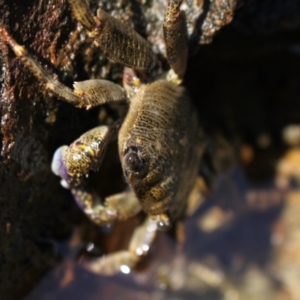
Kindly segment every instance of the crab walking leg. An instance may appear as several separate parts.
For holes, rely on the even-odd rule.
[[[125,273],[129,273],[131,268],[134,267],[141,257],[145,256],[148,252],[158,230],[157,225],[157,220],[150,217],[147,217],[143,224],[136,228],[133,234],[129,244],[128,250],[120,251],[110,254],[104,256],[98,259],[91,261],[82,260],[82,265],[87,269],[93,273],[107,276],[116,274],[121,272]]]
[[[95,42],[107,56],[109,58],[114,61],[122,64],[128,67],[140,69],[151,69],[154,64],[155,58],[151,48],[151,45],[130,26],[109,15],[109,14],[104,11],[99,9],[96,17],[93,17],[85,0],[68,0],[70,6],[74,16],[89,32],[89,35],[93,38]]]
[[[118,85],[106,80],[88,80],[74,83],[74,91],[60,82],[56,78],[40,65],[36,59],[27,52],[25,48],[18,44],[8,33],[5,28],[0,28],[0,34],[3,40],[9,44],[16,55],[18,57],[22,60],[25,65],[27,65],[37,78],[45,82],[46,88],[56,94],[61,99],[78,107],[84,107],[88,109],[108,102],[117,101],[121,101],[126,99],[126,94],[123,89],[123,88]]]
[[[164,18],[163,29],[166,51],[167,58],[170,65],[173,70],[179,79],[183,79],[186,70],[188,54],[188,37],[186,21],[185,13],[179,9],[183,0],[169,0],[168,5],[167,11]]]
[[[80,99],[81,106],[87,107],[87,109],[106,103],[118,101],[123,101],[127,99],[126,93],[122,87],[110,81],[106,80],[96,79],[88,80],[84,81],[74,82],[73,87],[74,85],[74,92]]]
[[[76,105],[79,101],[79,97],[73,93],[73,91],[69,88],[60,83],[57,79],[50,74],[44,69],[41,66],[36,60],[36,59],[29,54],[26,49],[17,43],[8,33],[5,28],[0,28],[0,33],[2,40],[6,42],[10,45],[16,56],[22,60],[25,65],[27,65],[37,78],[42,80],[46,82],[46,87],[62,98],[66,101],[72,104]]]
[[[125,220],[135,215],[141,211],[141,207],[133,191],[125,191],[125,192],[110,196],[106,198],[104,204],[100,203],[94,193],[90,192],[86,188],[82,187],[78,187],[70,189],[77,203],[81,209],[92,222],[98,225],[110,224],[118,220]]]

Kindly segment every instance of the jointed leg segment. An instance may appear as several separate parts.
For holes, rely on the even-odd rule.
[[[133,234],[129,244],[128,250],[119,251],[111,254],[106,255],[100,258],[96,259],[92,261],[83,261],[82,263],[86,268],[94,273],[102,275],[114,275],[122,271],[125,273],[129,272],[132,267],[134,267],[141,257],[145,256],[148,252],[157,232],[157,222],[149,217],[147,217],[143,224],[136,228]]]
[[[76,19],[88,30],[89,34],[94,40],[95,42],[110,59],[131,68],[144,69],[148,70],[152,68],[154,64],[155,58],[151,48],[151,45],[134,30],[133,27],[123,23],[117,19],[111,16],[102,10],[97,10],[97,16],[93,17],[85,0],[68,0],[69,4]]]
[[[110,224],[118,220],[125,220],[135,215],[140,212],[141,208],[139,203],[133,191],[127,191],[107,197],[103,203],[99,200],[97,198],[95,194],[84,187],[77,187],[75,188],[71,188],[71,191],[75,199],[79,206],[82,210],[93,223],[100,225]]]
[[[170,65],[173,70],[177,75],[180,80],[182,80],[186,70],[188,54],[188,37],[186,20],[185,13],[179,9],[183,0],[170,0],[168,4],[168,8],[164,19],[163,28],[166,51],[167,57]]]
[[[84,107],[88,109],[92,107],[100,105],[109,102],[125,100],[126,99],[126,95],[123,89],[118,85],[106,80],[88,80],[74,83],[74,91],[60,82],[56,78],[40,65],[34,57],[28,53],[26,49],[17,43],[8,33],[5,28],[0,28],[0,34],[3,40],[9,44],[16,55],[18,57],[22,60],[25,65],[27,65],[37,78],[45,82],[46,89],[54,93],[63,100],[78,107]]]

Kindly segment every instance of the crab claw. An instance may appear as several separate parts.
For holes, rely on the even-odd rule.
[[[52,172],[56,175],[61,177],[61,185],[65,188],[69,189],[70,188],[68,183],[70,178],[69,177],[67,170],[67,168],[62,158],[63,156],[64,150],[65,152],[68,148],[68,146],[60,146],[55,152],[52,160],[51,167]]]

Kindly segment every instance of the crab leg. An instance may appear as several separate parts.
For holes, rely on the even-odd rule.
[[[71,191],[77,203],[80,208],[93,223],[100,225],[110,224],[118,220],[125,220],[135,215],[141,211],[141,207],[133,191],[126,191],[122,193],[116,194],[105,198],[104,204],[102,204],[94,193],[82,186],[74,188],[71,188]]]
[[[69,4],[74,15],[78,22],[79,22],[88,30],[89,34],[94,40],[95,42],[107,56],[110,59],[131,68],[144,69],[151,69],[154,64],[155,59],[150,44],[143,38],[130,26],[111,16],[102,10],[97,10],[97,16],[93,17],[85,0],[68,0]]]
[[[114,275],[121,272],[125,273],[129,273],[131,268],[134,267],[141,257],[145,256],[148,252],[153,241],[156,235],[157,229],[157,220],[147,217],[143,224],[136,228],[133,234],[129,244],[128,250],[120,251],[110,254],[104,256],[98,259],[91,261],[82,260],[82,265],[87,269],[92,272],[97,274],[109,276],[110,275]]]
[[[36,59],[27,52],[25,48],[18,44],[8,33],[5,28],[0,28],[0,35],[4,41],[9,44],[16,55],[18,57],[22,60],[25,65],[27,65],[37,78],[45,82],[46,89],[50,90],[63,100],[78,107],[84,107],[88,109],[108,102],[126,100],[126,95],[122,87],[107,80],[88,80],[74,83],[74,91],[60,82],[56,78],[40,65]]]
[[[186,21],[185,13],[179,9],[183,0],[169,0],[168,5],[167,11],[164,18],[163,28],[167,59],[170,65],[173,70],[177,75],[179,79],[183,79],[186,70],[188,54],[188,37]]]

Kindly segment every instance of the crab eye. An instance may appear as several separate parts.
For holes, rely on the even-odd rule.
[[[141,158],[135,149],[131,149],[125,154],[124,159],[124,164],[125,168],[129,170],[134,172],[138,172],[142,168],[143,164],[143,162]]]

